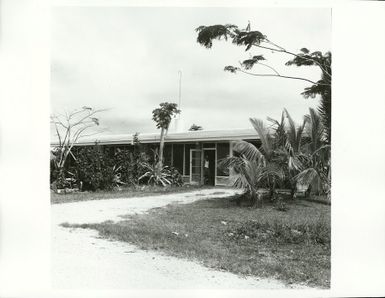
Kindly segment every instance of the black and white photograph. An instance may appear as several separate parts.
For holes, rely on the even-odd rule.
[[[331,8],[264,8],[92,7],[56,7],[52,13],[51,100],[52,115],[51,168],[50,175],[52,214],[53,286],[61,288],[221,288],[258,289],[315,288],[326,289],[330,288],[331,204],[331,87],[332,81]]]
[[[0,8],[0,297],[175,297],[256,297],[356,297],[384,295],[385,263],[384,140],[383,94],[385,41],[379,28],[385,7],[376,1],[224,1],[202,1],[144,0],[142,4],[132,0],[3,0]]]

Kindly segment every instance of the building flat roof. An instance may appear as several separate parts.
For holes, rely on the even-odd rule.
[[[187,142],[210,141],[256,140],[259,139],[257,132],[253,129],[230,129],[226,130],[203,130],[197,131],[175,132],[169,132],[165,137],[165,142],[168,143]],[[101,145],[119,145],[132,144],[133,140],[133,134],[117,134],[115,135],[97,135],[92,137],[82,138],[76,143],[77,146],[94,145],[96,142]],[[139,135],[139,141],[142,143],[160,143],[160,133],[144,133]],[[55,145],[54,141],[51,145]]]

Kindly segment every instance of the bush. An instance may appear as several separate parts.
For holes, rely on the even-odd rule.
[[[129,148],[118,148],[114,149],[97,145],[93,146],[75,147],[72,151],[73,154],[66,164],[65,168],[59,170],[56,166],[54,156],[51,157],[51,168],[50,177],[51,187],[53,190],[77,187],[82,190],[88,190],[92,191],[99,190],[109,190],[124,185],[131,186],[143,183],[154,185],[174,185],[179,186],[183,184],[182,177],[174,167],[165,166],[160,170],[155,170],[155,166],[151,166],[149,156],[142,147],[138,138],[138,134],[134,134],[134,145]]]
[[[74,163],[70,168],[72,171],[76,172],[76,180],[82,183],[82,190],[89,190],[93,191],[98,190],[109,190],[124,185],[131,185],[136,183],[132,168],[134,162],[132,154],[129,149],[118,149],[113,151],[109,150],[104,150],[98,145],[91,147],[81,147],[76,150],[76,159]]]
[[[183,185],[183,180],[181,175],[176,168],[169,166],[164,166],[160,168],[159,164],[142,163],[142,167],[146,169],[146,171],[139,179],[139,181],[144,182],[150,185],[156,185],[165,186],[170,185],[179,186]]]
[[[102,151],[100,146],[94,146],[92,147],[85,147],[79,148],[76,153],[76,160],[75,167],[77,174],[77,179],[82,182],[83,186],[83,190],[92,190],[92,191],[100,189],[111,189],[119,184],[120,178],[119,168],[114,164],[114,160],[110,158]]]
[[[168,170],[170,174],[172,185],[177,186],[182,186],[183,184],[183,180],[182,176],[176,168],[170,166],[169,165]]]

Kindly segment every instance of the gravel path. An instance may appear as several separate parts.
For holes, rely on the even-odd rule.
[[[73,224],[90,223],[99,223],[107,220],[118,221],[122,219],[120,216],[129,214],[142,213],[152,208],[165,206],[171,203],[189,203],[197,200],[215,197],[223,197],[234,195],[235,191],[230,189],[209,189],[186,193],[181,193],[147,197],[88,201],[52,205],[52,231],[53,237],[52,250],[52,277],[53,287],[57,289],[136,289],[140,288],[153,289],[185,289],[194,288],[207,289],[242,288],[246,289],[257,288],[267,289],[276,288],[285,288],[285,285],[278,281],[265,279],[249,278],[243,278],[230,273],[212,270],[193,262],[163,255],[159,253],[140,250],[134,246],[123,242],[106,240],[98,237],[98,232],[91,230],[64,228],[59,225],[65,222]]]

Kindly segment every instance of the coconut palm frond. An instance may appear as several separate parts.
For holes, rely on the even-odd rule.
[[[297,138],[296,143],[297,149],[296,147],[296,152],[300,152],[301,151],[301,147],[303,143],[303,137],[308,121],[309,120],[305,117],[304,117],[302,125],[299,126],[297,130]]]
[[[245,160],[244,173],[248,180],[250,184],[254,185],[260,172],[260,171],[263,167],[260,166],[258,162],[255,161]]]
[[[294,157],[289,157],[288,165],[288,169],[290,170],[297,171],[302,171],[304,169],[304,165],[301,161],[297,156],[292,156]]]
[[[258,177],[258,183],[263,184],[268,181],[275,183],[283,180],[285,176],[285,174],[282,168],[276,165],[272,164],[269,164],[265,167],[261,168]]]
[[[307,121],[308,121],[306,116],[304,119],[302,125],[297,128],[295,123],[293,119],[291,117],[289,113],[285,108],[284,112],[288,120],[289,126],[288,124],[287,133],[287,141],[290,142],[292,148],[294,152],[299,152],[301,148],[303,137],[303,133],[305,129]]]
[[[319,146],[323,143],[323,137],[325,133],[324,127],[322,123],[320,115],[313,109],[309,107],[309,113],[308,117],[309,123],[308,127],[307,132],[311,139],[311,152],[312,152],[316,151]]]
[[[240,172],[240,168],[244,166],[244,158],[236,156],[231,156],[233,157],[228,157],[219,161],[218,163],[218,167],[223,170],[227,171],[230,169],[232,169],[236,172],[234,173],[238,173]]]
[[[255,193],[257,189],[258,179],[259,176],[263,167],[258,164],[258,161],[251,161],[243,157],[237,157],[235,158],[228,158],[229,164],[237,165],[237,169],[233,168],[235,173],[234,178],[233,185],[234,187],[244,189],[247,194]]]
[[[293,148],[295,148],[296,140],[296,126],[294,121],[286,109],[284,109],[284,112],[288,120],[288,124],[287,131],[288,140]]]
[[[306,189],[310,186],[315,179],[321,179],[317,170],[313,168],[308,168],[298,174],[293,178],[296,182],[297,184],[297,188],[301,188]]]
[[[294,149],[291,142],[288,139],[285,143],[284,148],[289,156],[294,156]]]
[[[233,150],[241,155],[245,156],[246,159],[253,161],[260,161],[264,159],[264,155],[252,144],[245,141],[238,141],[233,148]]]
[[[271,138],[267,129],[262,121],[258,119],[254,118],[249,119],[254,128],[257,132],[262,144],[262,148],[267,158],[269,159],[272,154],[273,149],[272,142],[272,138]]]
[[[272,122],[272,125],[271,125],[274,131],[274,142],[276,147],[283,146],[284,146],[285,143],[287,138],[286,134],[285,115],[283,111],[282,113],[280,122],[272,118],[268,117],[267,118],[268,121]]]
[[[321,154],[320,153],[325,156],[329,156],[330,155],[330,151],[331,147],[330,145],[324,145],[322,146],[313,152],[313,156],[317,154]]]
[[[246,193],[250,193],[251,192],[251,188],[249,183],[248,182],[245,178],[245,177],[241,175],[237,175],[233,183],[233,187],[241,189],[244,189]]]

